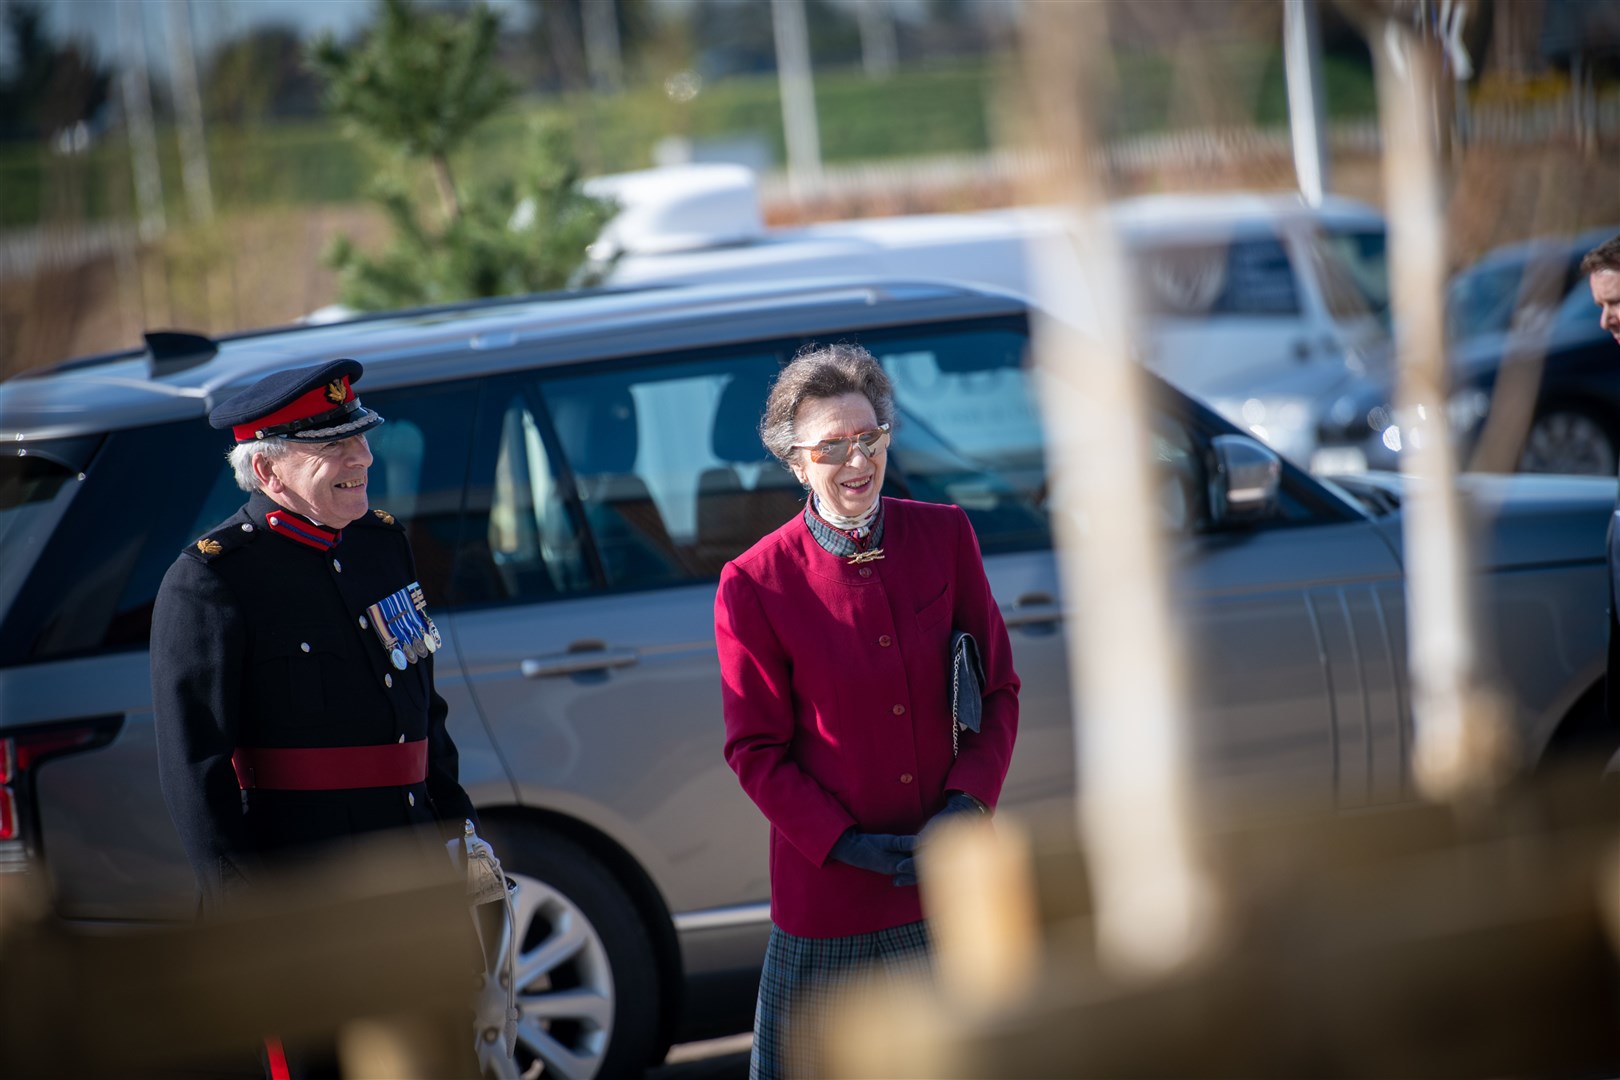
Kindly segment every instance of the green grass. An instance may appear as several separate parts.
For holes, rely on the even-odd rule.
[[[760,139],[779,163],[786,157],[775,76],[736,77],[708,85],[689,103],[672,102],[659,87],[642,87],[611,97],[586,96],[524,100],[488,122],[453,164],[460,182],[473,186],[513,177],[524,167],[533,123],[548,116],[571,130],[586,174],[647,167],[656,140],[670,134],[705,140],[744,136]],[[983,152],[995,141],[992,116],[999,89],[994,65],[978,61],[902,71],[884,82],[872,82],[856,69],[818,72],[816,89],[822,157],[830,163]],[[216,206],[223,211],[269,206],[348,202],[363,198],[381,158],[325,120],[210,131],[210,161]],[[97,220],[128,217],[134,200],[126,143],[116,134],[83,155],[58,159],[36,145],[0,145],[0,229],[26,226],[48,220]],[[1117,58],[1118,90],[1109,119],[1113,137],[1160,131],[1196,121],[1197,85],[1177,78],[1170,57],[1129,53]],[[1224,85],[1251,87],[1252,102],[1226,102],[1233,122],[1273,125],[1287,122],[1280,55],[1275,50],[1250,46],[1222,49],[1209,62]],[[1368,115],[1374,106],[1369,74],[1331,59],[1325,69],[1330,117]],[[175,132],[160,131],[161,169],[169,211],[177,220],[185,214]]]

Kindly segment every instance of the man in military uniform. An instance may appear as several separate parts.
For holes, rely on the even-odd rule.
[[[271,375],[211,410],[210,424],[235,435],[229,462],[249,499],[238,512],[186,548],[163,579],[154,610],[150,657],[162,791],[204,895],[206,909],[290,855],[343,846],[362,833],[416,827],[443,859],[443,842],[460,837],[475,811],[459,783],[457,751],[445,727],[447,704],[435,691],[432,660],[441,640],[419,588],[405,531],[385,511],[368,507],[367,472],[372,460],[365,433],[384,419],[362,405],[351,387],[362,375],[362,364],[347,359]]]

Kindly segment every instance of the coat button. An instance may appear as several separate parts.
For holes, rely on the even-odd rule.
[[[401,733],[399,737],[398,742],[402,744],[406,741],[405,733]]]
[[[893,714],[898,716],[904,714],[907,708],[902,704],[897,704],[892,707]]]
[[[342,569],[341,562],[337,559],[333,559],[333,566],[334,570],[338,573],[342,573]]]
[[[414,807],[415,804],[414,793],[408,792],[407,795],[407,799],[408,805]]]
[[[872,571],[870,567],[863,566],[860,567],[858,572],[861,577],[868,578],[872,575]]]
[[[390,674],[385,674],[385,686],[391,688],[393,684],[392,675]]]
[[[357,622],[359,627],[362,629],[366,628],[368,624],[366,617],[362,615],[358,617]]]
[[[305,653],[310,653],[311,649],[310,645],[306,642],[300,644],[301,651]]]
[[[912,783],[914,779],[913,774],[907,773],[900,774],[899,781],[903,784],[908,784]]]
[[[251,523],[243,523],[240,527],[243,532],[250,532],[254,531],[254,525]]]
[[[892,638],[888,635],[881,635],[878,639],[878,644],[882,647],[889,647],[892,643]]]

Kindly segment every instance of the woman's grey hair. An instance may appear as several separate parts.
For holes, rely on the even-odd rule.
[[[765,448],[786,465],[791,466],[795,454],[794,443],[798,441],[795,427],[796,415],[806,400],[832,398],[851,393],[862,393],[871,404],[879,423],[893,423],[895,414],[892,383],[877,360],[861,346],[846,342],[822,346],[806,345],[781,372],[772,386],[760,426],[760,435]]]
[[[251,493],[262,490],[253,468],[253,458],[260,453],[273,460],[285,456],[290,447],[286,440],[277,438],[237,443],[228,453],[227,457],[237,484],[243,491]]]

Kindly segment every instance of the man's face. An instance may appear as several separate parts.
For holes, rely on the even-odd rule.
[[[294,444],[285,456],[273,460],[262,455],[255,456],[254,468],[265,491],[278,505],[332,528],[342,528],[368,512],[367,471],[373,460],[364,434],[337,441],[313,445]]]
[[[1594,301],[1600,309],[1600,325],[1613,336],[1617,344],[1620,344],[1620,270],[1604,269],[1592,274],[1588,280]]]

